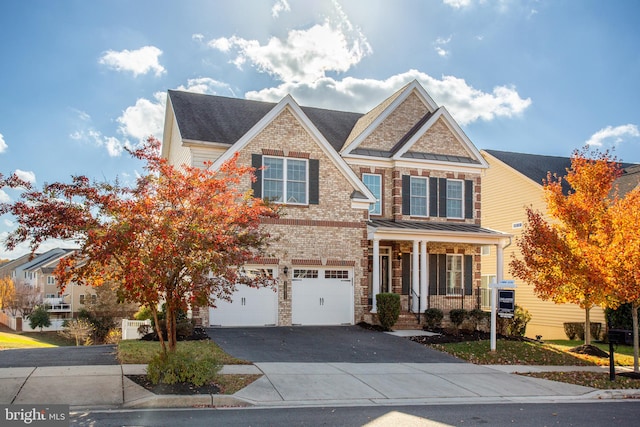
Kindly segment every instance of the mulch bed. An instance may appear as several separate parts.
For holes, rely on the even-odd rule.
[[[146,375],[127,375],[127,378],[155,394],[163,395],[167,394],[180,395],[216,394],[220,394],[220,389],[213,383],[204,385],[199,387],[189,383],[163,384],[153,384]]]

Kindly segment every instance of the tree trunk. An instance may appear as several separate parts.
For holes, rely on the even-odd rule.
[[[152,313],[154,321],[155,328],[161,345],[162,352],[165,354],[167,353],[167,349],[165,343],[160,325],[158,318],[157,311],[157,307],[152,305],[150,308],[151,308]]]
[[[633,336],[634,358],[634,372],[636,373],[640,372],[639,369],[639,345],[638,322],[638,313],[639,303],[635,301],[632,305],[632,318]]]
[[[590,345],[591,343],[590,318],[590,312],[591,308],[590,307],[585,309],[585,317],[584,338],[584,344],[586,345]]]
[[[174,352],[177,346],[176,329],[177,324],[176,319],[175,307],[171,304],[167,303],[166,310],[166,319],[168,347],[170,352]]]

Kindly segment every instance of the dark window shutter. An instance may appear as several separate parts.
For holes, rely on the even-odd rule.
[[[437,284],[438,280],[438,254],[429,254],[429,295],[438,295],[437,289],[438,290]]]
[[[252,154],[252,167],[255,168],[254,174],[256,178],[255,182],[252,182],[252,188],[254,197],[258,198],[262,198],[262,169],[261,171],[262,165],[262,154]]]
[[[438,254],[438,281],[439,295],[447,295],[446,270],[446,260],[447,254]]]
[[[465,295],[473,295],[473,275],[474,277],[473,268],[473,255],[464,255],[464,268],[463,272],[464,276],[464,285]]]
[[[402,175],[402,215],[410,215],[411,209],[410,179],[410,175]]]
[[[473,194],[474,184],[472,180],[465,180],[464,198],[465,206],[465,218],[469,219],[473,219],[474,205],[473,201],[474,199]]]
[[[447,217],[447,178],[439,178],[439,217]]]
[[[403,253],[402,256],[402,295],[409,295],[411,286],[411,253]]]
[[[309,159],[309,204],[319,204],[319,159]]]
[[[429,180],[429,217],[438,217],[438,178],[431,177]]]

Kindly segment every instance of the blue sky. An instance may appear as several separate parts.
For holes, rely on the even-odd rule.
[[[16,173],[40,186],[45,182],[68,181],[71,175],[84,175],[97,180],[133,180],[142,167],[122,150],[151,134],[161,138],[166,90],[175,89],[277,102],[289,92],[300,105],[365,112],[412,79],[419,80],[439,105],[445,105],[478,148],[564,156],[587,143],[602,149],[615,148],[614,153],[624,161],[640,163],[640,140],[638,106],[640,90],[640,26],[640,3],[635,1],[567,0],[244,0],[135,0],[2,0],[0,7],[0,174]],[[0,218],[0,240],[15,227],[11,217]],[[16,201],[18,193],[0,189],[0,201]],[[9,254],[1,247],[0,258],[13,258],[27,251],[25,246]]]

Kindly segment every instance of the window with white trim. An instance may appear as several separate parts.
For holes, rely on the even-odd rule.
[[[330,279],[348,279],[349,277],[349,271],[347,270],[325,270],[325,278]]]
[[[47,276],[47,284],[52,285],[56,284],[56,280],[55,276]]]
[[[412,176],[410,179],[410,195],[411,199],[410,204],[410,216],[428,216],[427,204],[428,196],[428,179],[426,178]]]
[[[299,159],[280,157],[275,157],[263,156],[263,163],[264,168],[263,175],[263,197],[277,203],[281,203],[305,205],[308,204],[308,161],[305,159]]]
[[[382,215],[381,195],[382,193],[382,176],[378,174],[373,174],[363,173],[363,182],[367,188],[371,191],[376,199],[375,203],[370,204],[369,211],[370,215]]]
[[[447,295],[463,295],[463,255],[447,255],[446,257],[446,283]]]
[[[297,279],[308,278],[318,278],[318,270],[316,269],[294,269],[293,278]]]
[[[446,193],[447,197],[446,201],[447,217],[450,218],[463,218],[463,193],[464,195],[463,185],[464,181],[461,180],[447,179],[447,189]]]

